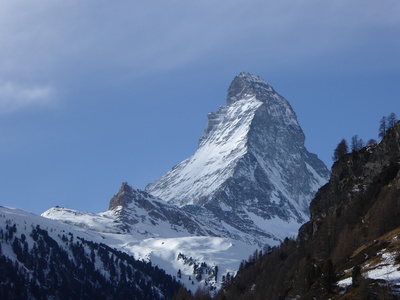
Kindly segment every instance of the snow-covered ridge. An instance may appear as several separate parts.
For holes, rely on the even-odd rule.
[[[204,198],[211,196],[222,183],[232,176],[237,161],[246,153],[247,147],[247,134],[255,112],[263,103],[254,98],[238,101],[227,107],[221,107],[218,112],[210,117],[215,122],[210,131],[201,138],[198,149],[193,156],[183,162],[169,172],[163,178],[147,187],[147,191],[156,196],[173,204],[181,205],[193,204]]]
[[[120,233],[122,225],[118,220],[116,220],[111,211],[107,211],[99,214],[97,214],[59,207],[54,207],[41,214],[41,216],[50,219],[59,220],[63,220],[64,223],[69,224],[86,229],[97,232],[106,233]]]
[[[32,214],[18,209],[8,208],[0,206],[0,227],[2,243],[0,245],[0,254],[14,261],[18,261],[18,255],[15,251],[13,244],[14,237],[18,239],[27,252],[31,252],[33,247],[39,247],[31,233],[33,229],[39,228],[46,231],[49,237],[68,253],[70,261],[74,261],[71,245],[77,243],[81,244],[86,255],[90,257],[91,248],[81,242],[85,241],[106,245],[112,249],[124,252],[138,260],[150,261],[174,277],[180,268],[182,276],[179,280],[194,292],[199,286],[205,284],[206,276],[196,281],[192,266],[185,265],[183,261],[178,259],[178,254],[182,252],[185,256],[195,258],[198,263],[205,263],[211,267],[219,266],[219,274],[216,281],[209,281],[210,285],[216,287],[220,286],[222,276],[227,272],[234,272],[241,260],[251,253],[252,247],[239,243],[234,246],[229,239],[210,237],[153,238],[148,239],[142,238],[137,239],[131,234],[113,233],[109,232],[99,233],[85,227],[74,226],[75,215],[74,211],[65,209],[63,222],[53,220]],[[110,279],[109,271],[105,269],[96,253],[94,268]],[[12,226],[14,230],[14,236],[8,234]],[[63,213],[63,208],[58,208],[59,213]],[[90,217],[86,219],[85,223],[90,223]],[[119,276],[115,276],[112,280],[118,280]],[[20,266],[23,265],[24,261],[19,261]],[[120,264],[116,264],[117,273]],[[88,213],[88,216],[94,217],[93,214]],[[82,217],[87,213],[81,213]],[[4,242],[4,237],[7,241],[8,235],[8,241]],[[100,220],[102,216],[97,216]],[[29,269],[25,269],[29,274]]]
[[[72,232],[75,237],[81,237],[87,240],[105,244],[134,256],[135,259],[149,261],[163,269],[172,276],[176,276],[181,269],[181,276],[180,281],[193,292],[207,280],[209,285],[219,288],[221,284],[221,278],[228,272],[235,273],[241,261],[248,258],[255,249],[253,245],[239,240],[227,237],[207,236],[197,236],[188,232],[183,226],[174,228],[167,222],[162,221],[157,224],[146,222],[136,224],[131,226],[126,231],[120,230],[120,220],[118,213],[123,208],[119,206],[112,210],[98,214],[86,213],[60,207],[53,208],[43,213],[44,218],[18,210],[11,210],[0,208],[0,213],[9,216],[11,211],[13,221],[22,224],[26,223],[39,224],[42,228],[53,229],[55,234],[63,230],[68,232]],[[179,253],[200,263],[204,263],[213,268],[218,265],[218,277],[216,281],[212,281],[204,275],[202,279],[197,280],[193,265],[187,265],[183,260],[178,259]],[[103,223],[104,229],[100,229]],[[133,209],[134,204],[129,206]],[[272,240],[270,244],[274,244]]]

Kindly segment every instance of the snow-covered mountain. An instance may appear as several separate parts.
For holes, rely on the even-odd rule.
[[[219,108],[218,112],[209,114],[207,126],[195,154],[175,167],[163,177],[147,186],[146,191],[139,191],[124,183],[119,192],[110,200],[109,213],[113,214],[121,229],[147,236],[211,236],[224,237],[262,247],[266,244],[275,245],[288,236],[296,234],[299,226],[308,220],[308,206],[318,188],[326,182],[329,176],[329,171],[316,155],[309,153],[304,146],[305,137],[299,125],[295,114],[289,103],[260,77],[242,72],[233,81],[228,89],[227,104]],[[50,212],[44,213],[46,217],[57,218]]]
[[[308,206],[318,188],[328,181],[329,171],[316,155],[309,153],[304,146],[305,138],[291,105],[260,77],[242,72],[233,81],[228,90],[227,104],[219,108],[218,112],[209,114],[207,126],[195,154],[175,167],[163,177],[147,186],[146,191],[139,191],[125,182],[111,200],[107,211],[95,214],[57,207],[47,210],[42,216],[72,225],[96,238],[105,239],[110,246],[126,252],[139,259],[150,260],[171,275],[179,275],[187,287],[193,290],[201,283],[219,288],[223,274],[236,271],[241,260],[246,259],[256,249],[266,245],[275,246],[286,237],[295,236],[300,225],[308,220]],[[198,265],[208,266],[208,278],[198,278]]]
[[[207,127],[199,142],[199,146],[194,155],[182,162],[162,177],[146,187],[147,192],[159,198],[183,208],[189,205],[200,205],[233,228],[245,232],[251,232],[266,237],[274,234],[270,227],[279,222],[287,224],[290,232],[296,232],[299,226],[309,219],[308,206],[316,192],[329,179],[329,172],[326,167],[315,155],[308,152],[304,145],[305,136],[297,121],[297,117],[287,100],[280,95],[260,77],[242,71],[233,81],[228,89],[227,104],[219,108],[218,112],[209,114]]]

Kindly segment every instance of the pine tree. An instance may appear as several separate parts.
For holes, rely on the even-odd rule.
[[[387,120],[387,129],[394,127],[397,121],[397,119],[395,113],[392,112],[388,117]]]
[[[348,153],[348,148],[347,143],[345,139],[342,139],[342,140],[335,149],[334,152],[334,154],[332,158],[335,163],[337,161],[346,154]]]

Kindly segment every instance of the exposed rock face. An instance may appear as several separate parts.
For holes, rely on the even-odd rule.
[[[169,204],[143,191],[137,190],[126,183],[123,183],[118,193],[110,200],[109,210],[114,212],[115,217],[120,221],[126,225],[125,229],[129,231],[133,228],[138,232],[142,234],[152,236],[161,232],[167,232],[166,228],[170,228],[173,235],[178,235],[179,232],[183,232],[189,235],[209,235],[210,233],[204,230],[199,223],[196,222],[196,217],[188,213],[174,205]]]
[[[363,276],[368,279],[365,284],[371,285],[368,289],[379,293],[379,286],[383,284],[372,277],[369,272],[374,269],[374,264],[384,257],[397,256],[399,246],[395,245],[398,237],[388,239],[384,236],[399,229],[400,225],[400,121],[393,128],[389,129],[383,140],[378,144],[364,148],[358,152],[346,155],[333,165],[330,182],[320,189],[310,206],[311,220],[300,228],[296,247],[302,252],[319,262],[330,259],[336,266],[336,273],[346,277],[354,266],[360,266]],[[297,277],[297,294],[304,279]],[[387,282],[388,287],[398,285],[399,281]],[[366,299],[366,295],[358,296],[347,298],[358,299]],[[390,264],[396,264],[393,258]],[[339,280],[344,278],[338,276]],[[319,286],[317,281],[315,287]],[[370,291],[368,297],[372,296]]]
[[[278,220],[292,224],[293,233],[303,223],[308,220],[308,206],[318,188],[324,184],[329,177],[329,171],[316,155],[309,153],[304,146],[305,137],[299,125],[295,114],[289,103],[260,77],[242,72],[233,81],[228,90],[227,105],[219,108],[218,112],[209,114],[207,127],[199,142],[199,147],[195,154],[175,167],[163,177],[146,187],[146,191],[170,203],[183,207],[190,204],[196,204],[205,207],[217,217],[234,228],[244,231],[252,230],[262,232],[275,225],[274,220]]]

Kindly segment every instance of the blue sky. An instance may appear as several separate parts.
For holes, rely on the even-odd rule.
[[[240,71],[247,71],[261,76],[292,104],[306,137],[306,148],[317,155],[331,168],[333,150],[342,138],[349,140],[355,134],[364,139],[377,138],[380,117],[395,112],[400,117],[400,4],[399,0],[275,1],[113,1],[51,1],[12,0],[0,2],[0,205],[16,207],[38,214],[56,205],[92,212],[107,210],[109,201],[124,180],[137,188],[143,188],[193,153],[206,125],[208,113],[225,104],[227,87]]]

